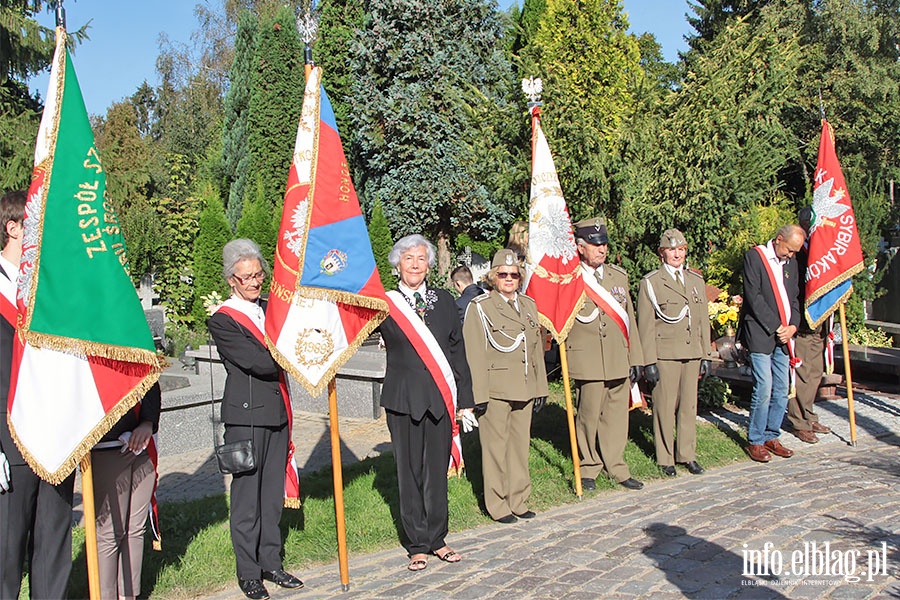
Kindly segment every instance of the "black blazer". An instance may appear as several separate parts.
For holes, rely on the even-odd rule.
[[[278,427],[287,423],[287,414],[279,383],[279,376],[282,370],[265,346],[248,330],[225,313],[221,311],[211,316],[207,323],[209,331],[215,341],[217,350],[223,361],[227,374],[222,404],[222,421],[228,425],[263,426]],[[251,392],[253,411],[251,424]],[[261,301],[264,310],[267,303]]]
[[[18,448],[11,437],[7,421],[7,408],[10,382],[13,344],[15,333],[15,327],[4,319],[0,317],[0,451],[6,454],[7,459],[11,465],[22,465],[26,464]],[[1,265],[0,267],[0,276],[14,281],[15,274],[7,274]]]
[[[466,310],[469,303],[475,298],[485,293],[486,292],[477,285],[473,283],[464,288],[459,298],[455,300],[459,315],[460,321],[464,322]]]
[[[745,253],[743,271],[743,286],[744,292],[739,329],[739,339],[750,352],[769,354],[773,352],[778,344],[776,330],[782,325],[775,297],[776,292],[773,288],[759,252],[752,248]],[[799,280],[798,262],[791,257],[783,267],[784,283],[791,309],[789,325],[800,326]]]
[[[390,316],[381,324],[380,329],[387,351],[387,361],[380,406],[397,413],[410,415],[414,420],[419,420],[428,412],[437,417],[447,414],[443,399],[437,386],[422,360],[396,322]],[[457,384],[458,396],[458,408],[474,408],[470,371],[468,366],[462,332],[462,327],[454,300],[446,290],[429,288],[426,294],[427,309],[425,315],[425,323],[434,336],[450,364]]]

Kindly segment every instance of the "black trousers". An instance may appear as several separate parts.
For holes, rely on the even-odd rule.
[[[75,477],[74,472],[60,484],[54,486],[42,480],[26,465],[11,465],[11,490],[0,495],[0,599],[18,598],[22,579],[24,559],[29,558],[30,597],[37,599],[66,599],[66,590],[72,563],[71,542],[73,493]]]
[[[447,478],[452,433],[447,413],[435,417],[427,412],[419,422],[406,415],[387,410],[386,419],[390,433],[397,469],[400,503],[401,519],[407,539],[403,544],[409,555],[430,553],[443,547],[448,530],[448,487]]]
[[[282,542],[279,524],[283,509],[285,473],[288,447],[288,430],[286,424],[278,428],[257,426],[252,429],[256,468],[251,472],[233,476],[231,487],[230,528],[238,578],[243,580],[260,579],[262,570],[271,571],[282,569],[281,550]],[[251,427],[226,424],[224,438],[227,443],[251,438]]]

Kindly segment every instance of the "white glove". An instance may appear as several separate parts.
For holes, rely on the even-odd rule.
[[[0,493],[4,493],[10,490],[10,466],[5,454],[0,451]]]
[[[127,453],[130,450],[128,445],[133,432],[127,431],[120,435],[118,439],[123,442],[123,446],[120,452],[123,454]],[[133,452],[135,455],[139,455],[144,451],[141,449]]]
[[[479,423],[472,410],[465,410],[460,412],[460,420],[463,432],[468,433],[479,426]]]

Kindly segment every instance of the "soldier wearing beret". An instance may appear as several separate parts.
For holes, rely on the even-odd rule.
[[[654,437],[657,464],[666,476],[675,477],[675,462],[684,464],[691,474],[699,475],[705,471],[696,460],[696,426],[698,379],[707,377],[711,364],[710,329],[704,279],[684,266],[688,242],[678,229],[668,229],[662,234],[658,249],[663,267],[645,275],[641,281],[638,302],[639,330],[645,361],[644,378],[652,389]]]
[[[505,524],[535,517],[535,513],[527,508],[531,485],[528,463],[531,419],[535,399],[542,401],[549,394],[537,308],[533,299],[518,292],[523,273],[515,252],[505,248],[494,255],[488,278],[492,286],[492,292],[474,298],[467,308],[463,330],[467,358],[471,372],[475,402],[486,406],[486,411],[479,419],[483,472],[485,505],[492,519]]]
[[[587,296],[566,340],[569,373],[575,383],[579,405],[576,423],[576,435],[581,461],[582,487],[587,490],[596,490],[595,478],[602,472],[628,489],[641,489],[644,485],[632,477],[624,460],[624,451],[628,436],[630,391],[632,384],[640,377],[643,354],[635,320],[633,303],[630,296],[627,272],[618,266],[607,264],[608,238],[605,220],[598,217],[575,223],[575,234]]]

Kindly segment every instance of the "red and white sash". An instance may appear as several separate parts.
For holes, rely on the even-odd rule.
[[[16,283],[17,273],[7,273],[8,278],[0,274],[0,316],[15,328],[17,318],[16,297]]]
[[[782,326],[788,326],[791,314],[790,304],[783,279],[776,276],[772,267],[765,249],[761,244],[754,247],[760,256],[773,290]],[[795,341],[793,337],[788,340],[787,346],[789,357],[790,390],[789,395],[795,395],[795,369],[803,362],[796,356],[795,347]]]
[[[293,420],[289,389],[283,369],[279,374],[279,383],[287,415],[288,439],[288,450],[284,490],[284,507],[289,508],[300,508],[299,489],[299,480],[297,466],[295,460],[295,449],[292,439],[292,428]],[[223,312],[249,331],[266,348],[265,335],[254,318],[243,310],[245,302],[235,301],[232,297],[223,304],[218,307],[215,312]]]
[[[586,285],[585,290],[586,294],[598,308],[608,314],[621,332],[630,350],[630,320],[627,312],[620,302],[615,299],[610,292],[597,281],[593,274],[588,272],[582,264],[582,279]],[[636,382],[632,382],[630,390],[629,410],[646,407],[646,403],[643,399]]]
[[[431,331],[409,305],[402,293],[395,290],[386,292],[391,316],[400,328],[424,363],[440,392],[450,419],[452,435],[448,473],[459,473],[464,466],[459,425],[456,419],[457,401],[457,386],[451,365]]]

